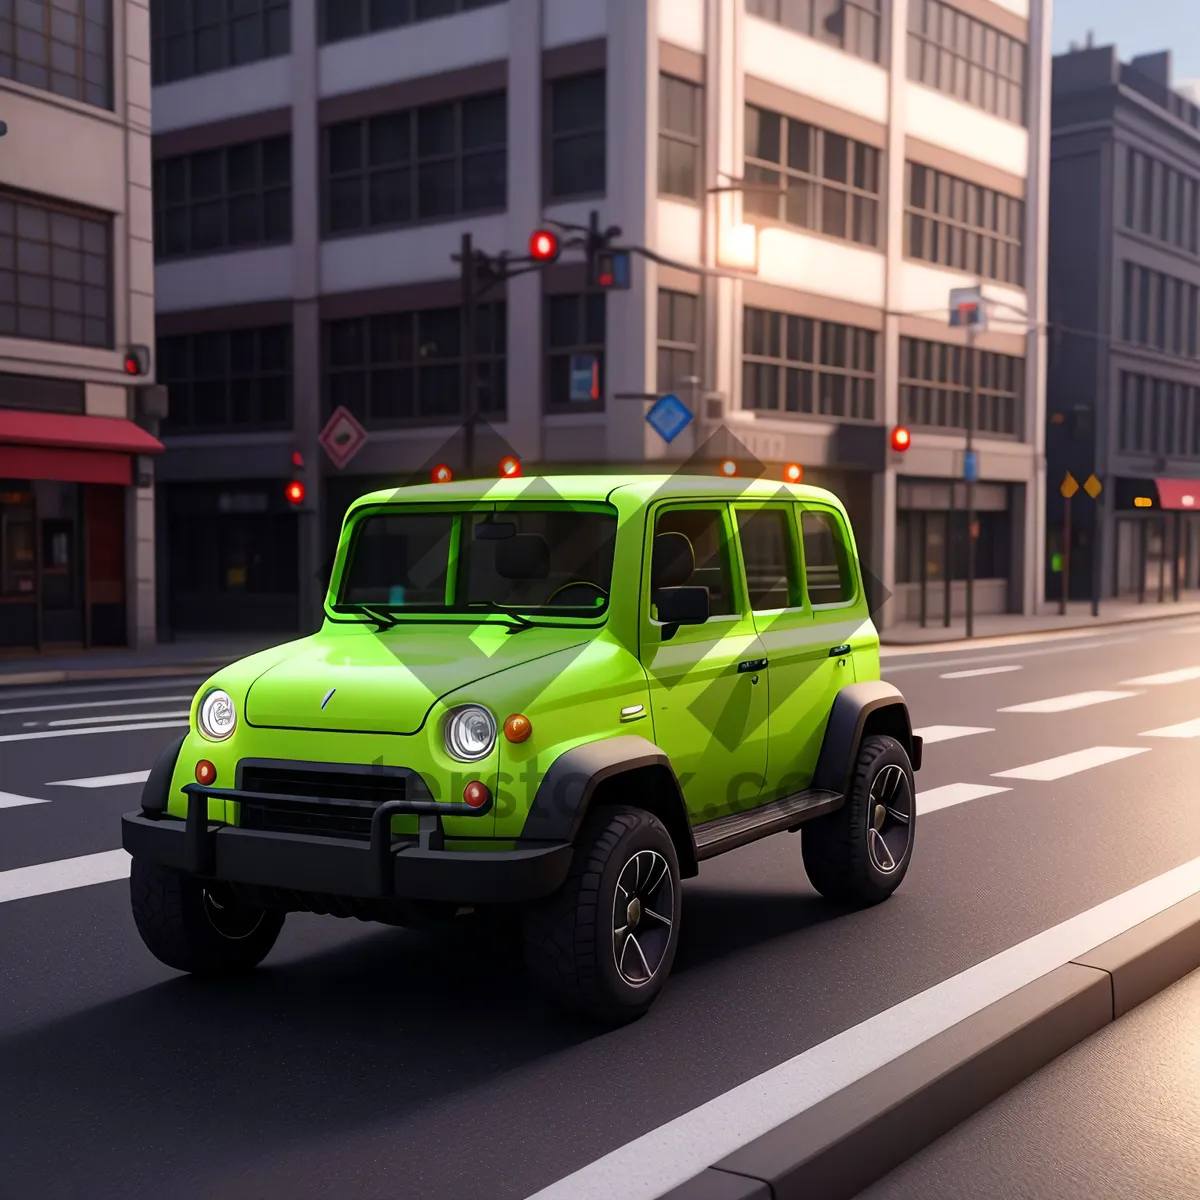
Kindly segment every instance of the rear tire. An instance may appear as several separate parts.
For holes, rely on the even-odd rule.
[[[593,810],[583,825],[568,878],[556,894],[525,909],[523,933],[527,968],[538,987],[565,1009],[609,1025],[624,1024],[641,1016],[651,1007],[669,975],[677,949],[681,890],[677,856],[671,837],[658,818],[640,808],[616,807]]]
[[[908,870],[915,840],[915,786],[911,764],[901,743],[887,735],[869,735],[861,744],[851,785],[842,808],[802,826],[802,851],[805,868],[812,886],[825,898],[858,907],[870,906],[888,898],[900,884]]]
[[[272,949],[284,924],[285,913],[248,907],[226,894],[216,885],[208,884],[174,869],[134,858],[130,878],[131,905],[137,929],[149,951],[161,962],[176,970],[206,976],[221,976],[241,973],[255,968]]]

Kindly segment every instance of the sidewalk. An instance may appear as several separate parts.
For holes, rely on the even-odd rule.
[[[1059,615],[1058,604],[1047,604],[1044,611],[1035,615],[1009,614],[978,616],[974,622],[974,640],[1066,630],[1086,629],[1178,617],[1200,616],[1200,597],[1192,591],[1177,602],[1168,599],[1161,604],[1149,598],[1142,605],[1135,601],[1109,600],[1101,602],[1099,615],[1093,618],[1090,602],[1071,602],[1065,615]],[[881,632],[881,644],[888,646],[930,646],[942,643],[960,642],[966,638],[964,619],[957,616],[947,628],[940,618],[923,628],[916,622],[903,623]]]

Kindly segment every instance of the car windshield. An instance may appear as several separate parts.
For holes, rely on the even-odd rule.
[[[489,512],[395,512],[374,514],[360,521],[353,535],[338,594],[338,609],[357,606],[400,612],[459,612],[505,608],[564,616],[597,616],[607,608],[618,519],[612,511],[581,511],[562,508],[527,508]]]

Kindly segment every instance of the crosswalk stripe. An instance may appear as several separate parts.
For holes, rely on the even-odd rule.
[[[1122,686],[1147,686],[1166,685],[1200,679],[1200,667],[1186,667],[1124,681]]]
[[[81,778],[51,782],[46,786],[65,786],[92,789],[112,787],[145,782],[150,774],[149,770],[85,778]]]
[[[119,849],[73,858],[32,865],[0,872],[0,903],[27,898],[119,880],[129,876],[131,859],[126,851]]]
[[[917,813],[922,816],[938,810],[992,795],[1009,792],[1011,788],[1001,786],[966,783],[954,783],[930,789],[917,794]]]
[[[914,730],[914,734],[921,737],[926,745],[978,734],[994,732],[991,727],[968,727],[949,725],[934,725]]]
[[[186,720],[179,721],[165,721],[79,728],[45,730],[25,733],[0,735],[0,743],[84,735],[120,732],[136,730],[149,730],[186,727],[190,723]]]
[[[1019,671],[1024,668],[1018,664],[992,666],[946,673],[938,676],[942,679],[950,680],[979,677]]]
[[[1139,693],[1126,691],[1106,691],[1100,690],[1072,694],[1005,707],[996,711],[1003,713],[1058,713],[1135,696]]]
[[[1159,728],[1141,733],[1140,737],[1158,737],[1182,739],[1200,737],[1200,719],[1194,719],[1173,725]]]
[[[1149,747],[1132,748],[1128,747],[1096,746],[1012,769],[992,773],[992,777],[1039,781],[1054,781],[1093,768],[1147,752]]]
[[[46,800],[4,792],[0,792],[0,809],[14,808],[19,807],[49,803]]]

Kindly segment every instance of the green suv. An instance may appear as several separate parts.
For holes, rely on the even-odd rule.
[[[140,810],[123,818],[134,918],[147,947],[166,965],[214,975],[255,967],[271,949],[290,910],[421,926],[475,912],[518,916],[530,975],[562,1005],[611,1023],[646,1012],[668,977],[679,940],[682,878],[696,875],[701,861],[774,833],[799,831],[806,876],[821,895],[856,906],[887,898],[907,872],[915,836],[915,783],[922,747],[899,691],[879,678],[879,644],[846,511],[832,494],[805,486],[697,476],[561,476],[417,486],[361,497],[346,515],[319,632],[220,669],[195,695],[188,732],[165,749],[145,783]]]

